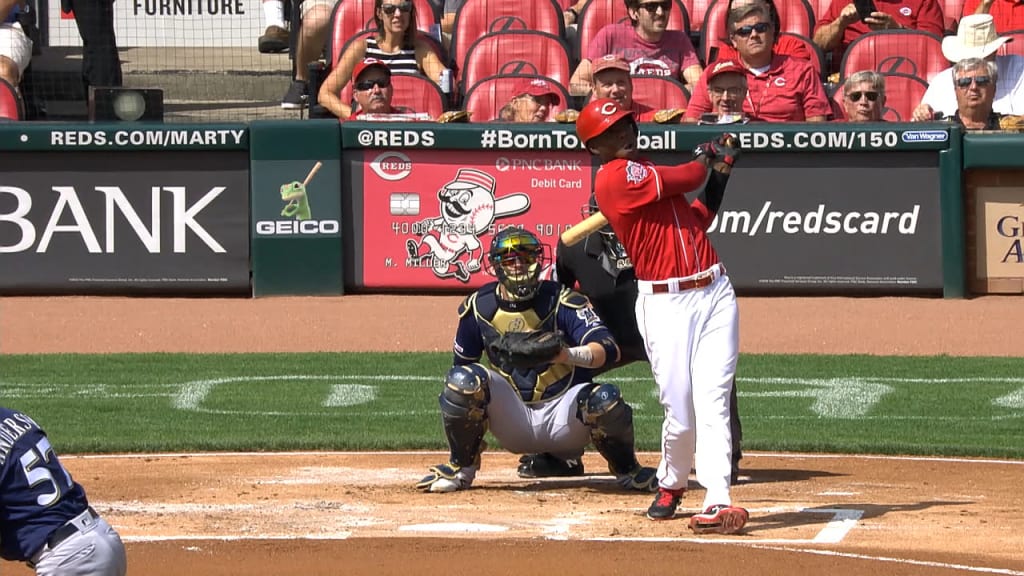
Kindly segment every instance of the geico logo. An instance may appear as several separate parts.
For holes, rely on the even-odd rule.
[[[306,220],[302,221],[290,220],[280,220],[278,221],[258,221],[256,224],[256,231],[258,235],[303,235],[334,234],[339,232],[340,228],[339,220]]]

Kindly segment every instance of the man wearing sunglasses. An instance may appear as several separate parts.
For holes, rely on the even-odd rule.
[[[354,70],[353,81],[353,96],[358,105],[350,118],[354,120],[385,120],[394,121],[417,120],[430,120],[427,114],[418,114],[414,111],[406,107],[392,105],[393,89],[391,83],[392,74],[390,68],[383,61],[372,58],[367,58],[357,64]]]
[[[832,51],[832,73],[839,72],[842,58],[850,44],[858,38],[872,31],[906,29],[925,31],[941,37],[945,28],[943,12],[939,0],[873,0],[875,10],[862,18],[853,0],[832,0],[827,10],[818,18],[813,38],[814,43],[824,52]]]
[[[886,98],[884,76],[874,71],[864,70],[853,74],[843,83],[843,109],[848,122],[883,122],[882,115]]]
[[[633,74],[665,76],[676,79],[691,88],[699,79],[702,69],[695,50],[686,32],[667,29],[670,12],[673,8],[673,0],[625,0],[630,23],[616,23],[607,25],[598,32],[589,46],[580,48],[587,56],[581,60],[570,81],[570,91],[575,95],[585,95],[591,92],[593,82],[592,73],[593,63],[609,53],[620,56],[629,63]]]
[[[752,120],[775,122],[824,122],[832,110],[817,72],[809,61],[775,52],[776,33],[771,8],[764,0],[754,0],[750,2],[734,4],[728,13],[726,23],[730,41],[738,54],[737,63],[743,68],[747,82],[747,92],[743,101],[743,112]],[[705,114],[713,112],[708,86],[710,73],[714,70],[713,66],[705,71],[692,94],[683,120],[696,123]]]
[[[999,120],[1003,115],[993,111],[993,105],[998,74],[996,63],[978,58],[969,58],[959,61],[953,68],[953,82],[956,90],[957,110],[950,120],[959,124],[967,130],[1000,130]]]
[[[999,82],[995,87],[993,110],[1003,114],[1019,115],[1024,114],[1024,57],[1016,55],[998,55],[999,49],[1012,39],[998,34],[993,17],[987,14],[965,15],[958,27],[957,34],[944,37],[942,44],[943,55],[953,64],[968,58],[978,58],[995,63],[999,73]],[[943,117],[952,117],[959,107],[952,67],[938,73],[931,80],[920,105],[915,108],[913,115],[914,121],[928,121],[934,119],[938,113]]]

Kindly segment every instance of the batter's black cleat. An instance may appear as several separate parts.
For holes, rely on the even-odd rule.
[[[565,477],[584,476],[584,468],[582,462],[578,459],[563,460],[548,453],[540,453],[542,454],[525,455],[520,458],[520,464],[517,471],[519,477],[524,478]]]
[[[680,489],[672,490],[659,487],[658,492],[654,501],[647,510],[647,517],[653,520],[665,520],[673,518],[677,508],[685,492],[685,489]]]

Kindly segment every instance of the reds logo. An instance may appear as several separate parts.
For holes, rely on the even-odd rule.
[[[638,183],[642,181],[648,176],[648,168],[642,164],[637,163],[633,161],[628,161],[626,169],[626,178],[629,183]]]
[[[904,6],[899,9],[899,12],[904,16],[909,16],[912,14],[912,10],[910,7]]]
[[[785,86],[786,85],[786,81],[784,77],[776,77],[773,82],[775,86],[780,87],[780,88]]]
[[[614,102],[606,102],[599,108],[599,112],[603,115],[607,116],[612,115],[618,111],[618,105]]]

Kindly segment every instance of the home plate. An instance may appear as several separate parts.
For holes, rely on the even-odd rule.
[[[431,524],[404,525],[399,527],[399,531],[434,532],[445,532],[449,533],[462,532],[468,533],[489,532],[503,532],[508,530],[508,526],[502,526],[485,524],[463,523],[435,523]]]

